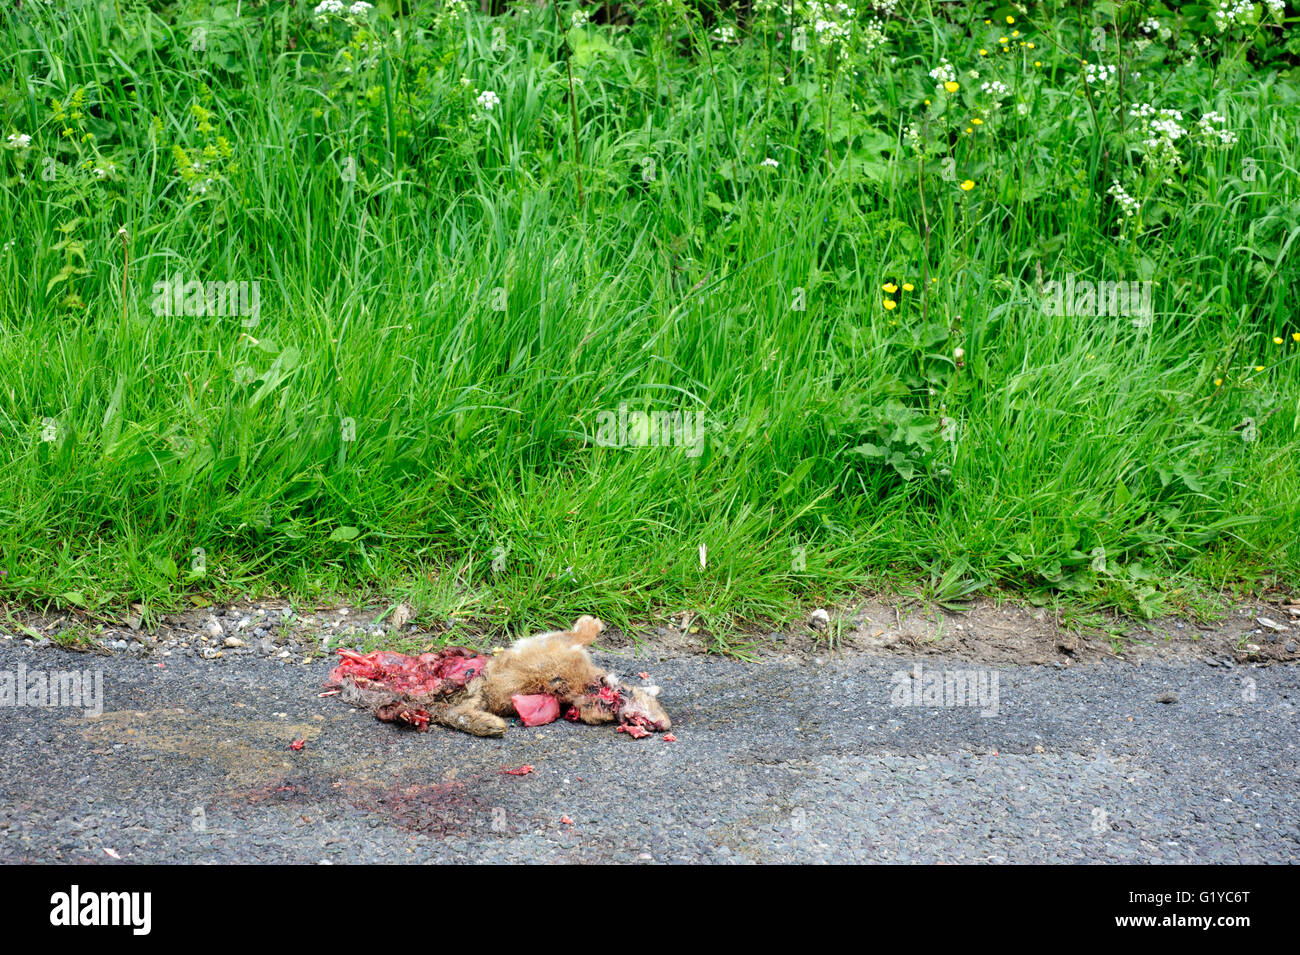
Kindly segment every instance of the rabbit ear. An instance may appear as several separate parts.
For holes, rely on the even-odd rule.
[[[657,685],[652,685],[644,688],[648,696],[657,697],[661,691],[661,687]]]

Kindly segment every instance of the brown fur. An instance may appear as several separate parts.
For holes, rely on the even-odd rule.
[[[346,701],[373,709],[381,719],[420,725],[419,711],[427,712],[431,721],[480,736],[501,736],[507,727],[505,717],[516,715],[511,696],[548,694],[559,699],[562,713],[570,705],[584,723],[595,724],[619,721],[661,731],[671,728],[671,722],[656,698],[658,687],[632,687],[620,683],[616,677],[593,664],[587,649],[605,628],[600,619],[583,615],[570,630],[525,638],[488,660],[482,672],[454,693],[430,697],[407,697],[345,684],[342,695]]]

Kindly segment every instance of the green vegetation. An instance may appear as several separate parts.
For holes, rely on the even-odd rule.
[[[952,603],[991,588],[1151,614],[1223,587],[1293,584],[1300,565],[1300,265],[1299,33],[1277,3],[1210,8],[1156,3],[884,3],[850,10],[806,1],[719,7],[668,0],[608,7],[520,3],[489,16],[456,3],[344,4],[25,0],[0,9],[0,543],[0,599],[93,609],[272,590],[306,600],[359,589],[513,629],[595,613],[615,622],[686,609],[716,630],[885,582]]]

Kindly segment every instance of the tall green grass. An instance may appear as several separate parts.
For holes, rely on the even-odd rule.
[[[355,589],[413,596],[421,606],[520,627],[591,611],[620,622],[658,610],[695,610],[716,628],[886,582],[950,595],[994,587],[1155,612],[1191,594],[1230,585],[1291,583],[1300,564],[1300,384],[1295,242],[1300,233],[1295,70],[1258,52],[1275,27],[1240,28],[1222,38],[1168,14],[1177,37],[1137,52],[1139,13],[1118,23],[1074,5],[1033,4],[1016,26],[1036,47],[1000,49],[1002,5],[901,3],[883,22],[888,43],[829,67],[825,47],[791,50],[785,15],[741,21],[737,44],[709,39],[735,12],[624,6],[627,24],[557,29],[555,8],[523,5],[497,17],[427,8],[318,23],[305,4],[174,4],[83,1],[0,13],[3,129],[33,140],[2,152],[0,304],[0,597],[90,608],[273,589],[309,599]],[[1240,138],[1229,148],[1187,143],[1172,185],[1146,173],[1126,106],[1147,101],[1197,114],[1217,109]],[[1152,315],[1061,316],[1042,309],[1038,283],[1040,280],[1152,281]],[[599,416],[620,410],[703,413],[708,435],[698,456],[677,447],[600,447]],[[154,282],[258,282],[258,316],[157,315]],[[1084,95],[1077,53],[1099,25],[1128,82]],[[947,96],[927,74],[945,55],[960,72],[960,92]],[[1130,220],[1106,193],[1117,177],[1144,205]],[[996,75],[1012,92],[995,110],[979,83]],[[566,57],[571,57],[578,128],[575,164]],[[906,145],[909,123],[931,143],[922,158]]]

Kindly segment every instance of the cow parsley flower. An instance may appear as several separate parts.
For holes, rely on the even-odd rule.
[[[956,81],[956,70],[946,58],[941,58],[938,66],[934,68],[929,72],[929,76],[942,84]]]
[[[1225,0],[1220,1],[1217,8],[1210,13],[1219,32],[1224,32],[1234,26],[1250,23],[1254,16],[1254,4],[1245,0],[1237,0],[1231,4]]]
[[[1115,78],[1117,69],[1114,65],[1096,64],[1087,63],[1085,67],[1085,79],[1088,84],[1107,84]]]
[[[1216,111],[1208,111],[1197,122],[1198,131],[1202,136],[1212,141],[1217,140],[1217,144],[1223,146],[1235,145],[1238,139],[1237,133],[1227,128],[1227,119]]]
[[[878,18],[872,17],[861,30],[860,41],[860,52],[864,54],[870,53],[884,44],[886,40],[883,22]]]
[[[1128,193],[1116,178],[1107,192],[1116,200],[1125,217],[1133,217],[1140,209],[1140,203]]]
[[[486,90],[479,94],[476,100],[477,105],[482,109],[489,112],[495,109],[499,105],[500,99],[494,91]]]
[[[1158,109],[1148,102],[1130,107],[1129,115],[1141,121],[1142,143],[1147,164],[1152,167],[1172,168],[1183,166],[1183,161],[1179,151],[1179,142],[1187,133],[1181,112],[1173,109]]]
[[[981,91],[987,95],[991,96],[994,100],[999,102],[1011,93],[1007,85],[997,80],[992,80],[981,83]]]

